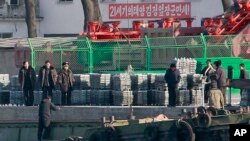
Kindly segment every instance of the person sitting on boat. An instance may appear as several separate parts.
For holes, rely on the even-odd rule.
[[[209,101],[209,106],[219,109],[224,108],[224,100],[223,95],[220,89],[218,89],[216,80],[212,80],[211,82],[211,86],[210,84],[211,88],[209,92],[208,91]]]

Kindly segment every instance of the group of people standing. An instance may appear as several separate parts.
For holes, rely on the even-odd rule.
[[[53,90],[57,84],[58,85],[59,85],[61,90],[62,96],[61,101],[63,106],[64,105],[70,105],[71,103],[71,92],[73,88],[74,78],[68,62],[63,62],[62,65],[62,70],[61,70],[58,75],[56,69],[52,66],[50,60],[46,60],[44,65],[40,68],[38,76],[40,86],[41,86],[43,93],[42,99],[40,104],[39,105],[38,136],[38,140],[40,141],[43,139],[48,139],[50,135],[50,126],[51,114],[51,110],[59,110],[60,108],[55,106],[51,101],[53,94]],[[28,106],[33,106],[34,98],[34,91],[36,80],[36,73],[34,69],[30,65],[28,61],[23,61],[23,65],[19,71],[19,75],[18,76],[20,85],[23,90],[24,96],[25,105]]]
[[[45,97],[49,96],[53,99],[53,96],[52,92],[56,85],[59,85],[61,90],[62,96],[61,101],[63,106],[64,105],[70,105],[71,103],[71,92],[73,88],[74,79],[73,74],[70,68],[69,67],[69,63],[67,62],[63,62],[62,65],[62,70],[61,70],[58,75],[56,69],[52,66],[50,60],[46,60],[44,65],[40,68],[38,76],[40,86],[43,92],[43,97]],[[18,76],[20,85],[23,91],[25,104],[27,106],[32,106],[34,101],[34,91],[36,80],[36,73],[34,69],[30,65],[28,61],[23,61],[23,65],[19,71],[19,75]]]
[[[43,99],[39,105],[39,115],[38,136],[38,140],[41,141],[42,138],[46,139],[49,135],[50,129],[50,124],[51,110],[59,110],[60,108],[55,106],[51,101],[53,95],[52,92],[56,85],[60,85],[62,96],[62,105],[71,105],[71,92],[73,88],[74,78],[68,62],[62,62],[62,69],[57,76],[57,70],[51,65],[50,61],[46,60],[44,65],[40,68],[38,76],[39,82],[43,92]],[[210,105],[218,109],[223,108],[226,101],[226,73],[225,69],[221,65],[221,61],[219,60],[214,62],[214,67],[211,63],[211,59],[206,61],[206,66],[201,72],[206,78],[207,85],[206,83],[204,90],[204,101]],[[28,61],[24,61],[18,76],[20,85],[23,90],[24,95],[25,105],[32,106],[34,101],[34,91],[36,80],[36,73],[34,69],[30,66]],[[176,107],[176,96],[178,92],[178,85],[181,79],[180,71],[176,68],[176,64],[174,63],[170,65],[170,68],[166,70],[165,77],[166,83],[168,84],[169,100],[169,107]],[[240,79],[248,79],[249,76],[244,64],[240,64]]]
[[[213,66],[211,60],[207,60],[206,62],[207,66],[202,69],[201,74],[206,77],[206,82],[204,90],[204,102],[209,104],[209,106],[212,106],[219,109],[224,107],[224,106],[226,102],[226,94],[227,78],[225,69],[222,66],[221,60],[219,60],[215,61]],[[169,69],[166,70],[165,76],[165,80],[168,85],[169,99],[169,106],[171,107],[175,107],[176,105],[176,96],[178,92],[178,85],[180,81],[181,78],[179,70],[176,68],[176,64],[172,63],[174,64],[171,64]],[[242,62],[239,66],[240,68],[240,74],[239,79],[248,79],[249,76],[247,71],[245,70],[245,66]]]
[[[201,71],[201,74],[203,74],[203,76],[206,76],[206,80],[207,84],[205,85],[204,92],[204,102],[209,104],[209,106],[212,106],[219,109],[219,108],[223,108],[226,102],[226,73],[225,69],[221,66],[221,60],[216,61],[214,62],[214,66],[212,66],[211,61],[212,60],[207,60],[206,62],[207,66]]]
[[[208,78],[207,79],[206,81],[208,82],[205,86],[204,94],[205,103],[208,103],[210,107],[211,106],[212,106],[216,108],[223,108],[226,102],[226,83],[227,79],[226,77],[226,73],[225,69],[221,66],[221,61],[219,60],[214,62],[214,68],[211,64],[211,60],[207,60],[207,66],[203,69],[201,73]],[[249,77],[249,75],[245,68],[245,65],[242,63],[239,65],[240,73],[239,79],[248,79]]]

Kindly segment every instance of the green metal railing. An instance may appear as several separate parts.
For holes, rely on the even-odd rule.
[[[201,58],[199,60],[203,65],[207,58],[233,58],[238,57],[243,58],[242,61],[249,58],[250,49],[250,45],[248,45],[248,40],[250,35],[235,35],[213,36],[205,36],[201,34],[200,36],[165,37],[151,38],[146,36],[140,39],[108,40],[104,40],[92,41],[88,38],[70,39],[52,39],[48,38],[42,39],[27,39],[31,50],[31,65],[37,70],[43,65],[45,60],[50,60],[56,68],[60,69],[62,62],[66,61],[70,62],[72,70],[76,73],[110,72],[116,71],[117,72],[126,70],[128,65],[132,65],[136,71],[157,71],[165,70],[174,58],[179,58],[183,57],[190,58]]]

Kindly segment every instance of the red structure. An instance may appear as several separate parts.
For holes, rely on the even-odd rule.
[[[141,32],[142,28],[147,28],[150,32],[154,29],[158,28],[167,29],[163,31],[171,33],[167,35],[182,36],[189,36],[198,35],[201,33],[205,33],[209,35],[222,35],[235,34],[242,30],[250,21],[250,0],[238,0],[239,7],[232,7],[221,15],[216,17],[208,18],[202,18],[203,24],[201,27],[192,27],[192,23],[194,20],[194,18],[166,18],[158,20],[151,20],[146,23],[142,21],[133,21],[133,28],[125,31],[119,28],[120,21],[109,21],[101,23],[94,21],[89,23],[89,32],[83,32],[82,35],[89,35],[90,39],[92,40],[107,39],[111,39],[138,38],[142,37],[145,32]],[[186,27],[181,27],[181,21],[186,21]],[[168,34],[163,33],[166,35]]]
[[[101,25],[99,22],[93,21],[94,22],[89,22],[89,32],[83,32],[82,35],[89,35],[91,40],[108,39],[116,39],[133,38],[140,38],[141,36],[140,32],[141,26],[143,22],[144,21],[134,21],[133,24],[133,30],[129,31],[123,31],[119,29],[119,27],[120,21],[109,21],[103,22]]]
[[[149,22],[146,25],[143,21],[137,20],[139,21],[133,21],[132,25],[132,29],[131,29],[128,31],[122,30],[119,28],[120,22],[121,21],[108,21],[104,22],[101,24],[98,22],[97,21],[89,22],[89,32],[84,32],[80,34],[82,35],[89,35],[89,36],[91,40],[110,39],[115,39],[134,38],[139,38],[143,35],[141,35],[141,30],[142,26],[148,25],[144,28],[161,28],[165,29],[179,28],[175,26],[178,25],[180,25],[180,21],[186,21],[187,25],[188,28],[192,28],[192,23],[194,19],[195,18],[166,18],[164,19],[147,21]]]
[[[250,0],[238,0],[238,2],[239,8],[233,7],[224,13],[222,16],[213,18],[204,18],[203,21],[203,25],[206,29],[209,35],[222,35],[235,34],[237,33],[245,27],[250,21]]]

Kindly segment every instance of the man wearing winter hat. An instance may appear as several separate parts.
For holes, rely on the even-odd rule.
[[[209,106],[219,109],[224,108],[224,100],[223,95],[220,89],[217,88],[217,84],[216,80],[212,80],[211,83],[211,88],[209,92],[208,91],[209,101]]]
[[[59,84],[61,89],[62,97],[61,102],[62,100],[62,105],[67,105],[65,104],[70,105],[71,103],[71,92],[73,88],[74,78],[73,74],[69,67],[69,63],[67,62],[63,62],[62,64],[63,68],[60,72],[58,76],[58,84]]]

